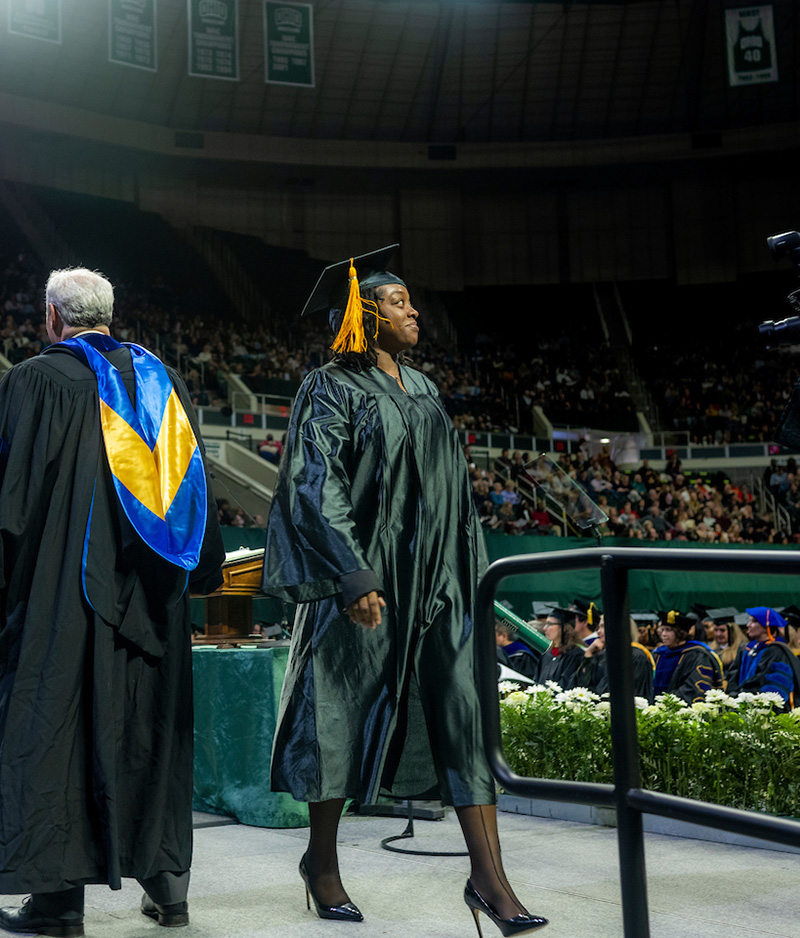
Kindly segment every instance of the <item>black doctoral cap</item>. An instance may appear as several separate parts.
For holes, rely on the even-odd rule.
[[[400,245],[395,243],[372,252],[341,261],[325,268],[322,272],[300,315],[304,316],[319,312],[326,313],[338,303],[343,306],[342,300],[346,295],[351,266],[355,268],[361,289],[393,283],[405,284],[403,280],[386,270],[388,261]]]
[[[712,620],[717,624],[723,625],[735,621],[736,616],[739,615],[739,610],[734,607],[722,607],[718,608],[709,608],[705,617]]]
[[[782,614],[789,624],[796,628],[800,627],[800,609],[794,604],[781,608],[777,609]]]
[[[678,629],[688,632],[690,628],[699,621],[696,615],[685,615],[678,611],[674,610],[668,611],[659,611],[659,619],[662,625],[672,626]]]

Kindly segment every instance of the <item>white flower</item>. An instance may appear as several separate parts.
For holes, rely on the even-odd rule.
[[[521,691],[514,691],[507,696],[502,702],[504,705],[517,708],[522,706],[529,700],[528,695]]]
[[[662,707],[671,705],[681,708],[687,708],[687,703],[680,698],[673,694],[666,693],[656,697],[655,704]]]
[[[727,707],[738,708],[738,701],[734,698],[727,694],[722,689],[714,688],[705,692],[705,702]]]
[[[524,692],[528,694],[528,695],[532,695],[541,693],[550,694],[550,690],[543,685],[537,684],[533,684],[524,689]]]
[[[555,694],[562,692],[563,688],[556,682],[551,680],[547,680],[545,685],[549,690]]]
[[[558,693],[555,698],[556,702],[561,703],[570,703],[589,704],[599,700],[598,695],[582,687],[578,687]]]
[[[595,712],[600,713],[605,713],[610,712],[611,706],[609,700],[600,700],[595,707]],[[800,713],[798,713],[799,718],[800,717]]]
[[[647,699],[639,696],[634,696],[634,703],[636,708],[641,710],[645,710],[649,707],[649,703]]]
[[[757,702],[757,695],[749,692],[742,692],[737,695],[737,699],[740,704],[751,704]]]
[[[691,708],[695,713],[702,714],[715,714],[719,713],[719,707],[714,704],[707,701],[697,701],[692,704]]]
[[[762,692],[756,695],[758,702],[765,704],[773,704],[778,707],[783,707],[785,702],[783,697],[778,692]]]
[[[500,693],[507,694],[516,691],[521,690],[521,685],[515,682],[509,681],[502,681],[498,683],[498,690]]]
[[[687,707],[685,709],[681,709],[677,711],[677,715],[681,718],[689,720],[698,720],[700,719],[699,715],[692,709]]]

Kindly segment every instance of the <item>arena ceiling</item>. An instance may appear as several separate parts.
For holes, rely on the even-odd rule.
[[[64,0],[61,44],[14,35],[6,27],[6,4],[26,0],[0,0],[0,92],[188,132],[216,131],[325,140],[426,142],[430,143],[568,141],[686,132],[701,133],[794,121],[798,119],[798,38],[796,2],[773,0],[780,81],[752,87],[729,87],[723,35],[725,8],[744,5],[736,0],[643,0],[636,2],[497,2],[490,0],[322,0],[314,3],[315,86],[309,88],[264,83],[262,0],[239,0],[240,73],[237,82],[187,76],[187,0],[157,0],[157,72],[109,64],[107,0]]]

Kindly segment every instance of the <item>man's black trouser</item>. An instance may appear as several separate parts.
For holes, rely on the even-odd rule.
[[[187,897],[190,873],[186,871],[180,874],[165,872],[138,881],[155,904],[163,906],[183,902]],[[43,915],[56,918],[72,914],[84,915],[84,886],[76,886],[69,889],[56,892],[32,894],[32,901],[34,908]]]

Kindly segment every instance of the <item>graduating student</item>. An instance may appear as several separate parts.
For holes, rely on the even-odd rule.
[[[474,671],[474,607],[478,576],[485,562],[483,540],[460,443],[433,383],[406,363],[405,354],[417,344],[419,315],[401,278],[385,269],[396,245],[326,269],[302,312],[328,312],[334,334],[334,360],[306,376],[295,401],[268,527],[263,588],[268,593],[298,604],[272,759],[272,786],[310,803],[311,838],[299,869],[320,917],[362,921],[362,915],[345,892],[338,871],[335,834],[346,797],[368,804],[382,793],[399,798],[437,797],[456,808],[473,864],[464,899],[475,914],[482,911],[508,935],[543,926],[547,920],[528,914],[515,896],[503,872],[497,835],[494,785],[484,753]]]
[[[32,893],[23,907],[0,909],[0,926],[5,930],[65,937],[83,935],[84,884],[101,882],[119,890],[122,876],[136,877],[146,890],[141,910],[164,926],[188,923],[186,896],[192,847],[192,762],[191,655],[188,588],[207,593],[221,584],[224,553],[198,432],[185,386],[178,376],[140,346],[121,345],[109,336],[114,290],[103,276],[85,269],[53,271],[46,286],[46,324],[52,347],[11,369],[0,388],[0,893]]]
[[[584,658],[585,646],[578,642],[572,622],[575,613],[570,609],[554,608],[548,613],[545,625],[544,636],[552,642],[551,648],[543,654],[539,662],[537,681],[542,684],[549,680],[558,683],[565,691],[575,687],[578,669]]]
[[[583,660],[578,669],[574,686],[584,687],[598,694],[604,694],[610,691],[605,644],[605,628],[604,617],[600,614],[596,640],[586,647]],[[634,689],[635,695],[652,702],[653,696],[653,682],[655,663],[651,651],[634,639],[631,642],[632,650]],[[630,618],[631,636],[638,636],[638,630],[635,621]]]

